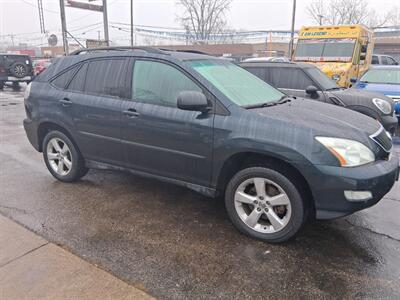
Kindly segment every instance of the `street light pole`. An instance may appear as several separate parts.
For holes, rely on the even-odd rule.
[[[67,37],[66,18],[65,17],[65,9],[64,0],[60,0],[60,13],[61,17],[62,33],[63,44],[64,50],[64,54],[67,55],[68,55],[69,51],[69,49]]]
[[[109,40],[108,23],[107,6],[107,0],[103,0],[103,14],[104,32],[104,36],[107,47],[109,44]]]
[[[292,56],[294,40],[294,30],[295,24],[296,6],[296,0],[293,0],[292,18],[291,31],[291,36],[289,46],[289,57],[291,58]]]
[[[133,35],[134,37],[133,28],[133,0],[130,0],[130,22],[131,22],[130,26],[131,26],[130,30],[131,46],[132,47],[134,46],[134,42]]]

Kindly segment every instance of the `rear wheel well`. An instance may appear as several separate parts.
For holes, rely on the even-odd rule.
[[[222,196],[224,195],[226,187],[229,182],[236,173],[243,169],[251,167],[264,167],[273,169],[281,173],[289,179],[296,185],[304,200],[310,214],[314,216],[314,203],[311,190],[304,176],[294,167],[288,163],[278,158],[262,154],[250,152],[243,152],[231,156],[224,164],[219,175],[217,185],[217,189]]]
[[[39,151],[42,152],[43,150],[43,141],[46,135],[51,131],[56,130],[61,132],[68,136],[68,137],[74,144],[77,149],[79,149],[78,148],[70,133],[64,128],[54,123],[50,122],[44,122],[39,125],[38,132],[38,137]]]

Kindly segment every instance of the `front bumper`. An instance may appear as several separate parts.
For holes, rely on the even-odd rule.
[[[371,206],[375,204],[383,198],[385,194],[389,192],[395,183],[399,178],[399,159],[394,152],[389,161],[380,161],[359,167],[347,168],[318,165],[315,169],[312,175],[311,181],[308,179],[314,199],[317,219],[332,219],[344,216]],[[344,191],[369,191],[373,194],[369,200],[353,202],[346,199]]]

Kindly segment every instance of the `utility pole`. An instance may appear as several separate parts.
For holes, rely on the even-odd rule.
[[[291,36],[289,46],[289,58],[293,57],[292,56],[294,40],[294,30],[295,24],[296,6],[296,0],[293,0],[292,18],[291,31]]]
[[[131,46],[132,48],[134,45],[134,37],[133,20],[133,0],[130,0],[130,23],[131,21],[130,26],[131,26],[130,30]]]
[[[108,23],[107,6],[107,0],[103,0],[103,14],[104,32],[104,36],[107,47],[109,44],[109,40]]]
[[[66,55],[68,55],[69,51],[67,36],[66,20],[65,15],[65,7],[64,0],[59,0],[60,4],[61,26],[62,24],[62,37],[63,41],[64,53]]]
[[[317,15],[319,19],[319,25],[321,26],[322,25],[322,21],[324,17],[325,16],[318,14],[320,15]]]

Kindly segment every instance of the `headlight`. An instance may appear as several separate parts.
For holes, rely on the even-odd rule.
[[[332,79],[336,81],[339,81],[341,77],[339,74],[334,74],[333,76],[332,74]]]
[[[390,114],[392,109],[391,104],[388,102],[382,99],[378,98],[373,98],[372,101],[377,108],[382,112],[385,114]]]
[[[375,156],[373,152],[367,147],[361,143],[353,140],[344,139],[340,138],[324,137],[315,137],[315,139],[323,145],[338,159],[341,166],[344,167],[351,167],[363,165],[371,162],[375,161]]]

